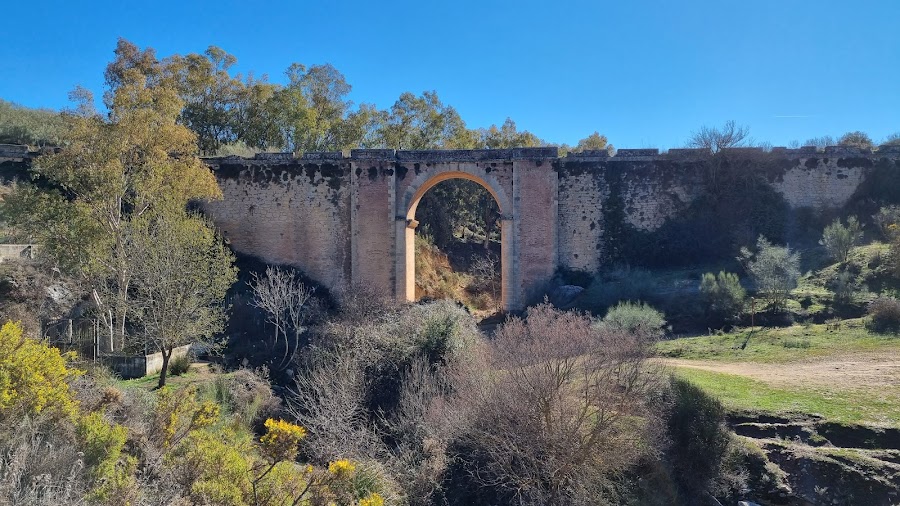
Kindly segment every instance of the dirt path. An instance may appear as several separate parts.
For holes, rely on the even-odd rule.
[[[692,368],[742,376],[761,381],[776,387],[828,387],[834,389],[875,388],[881,387],[900,388],[900,352],[888,352],[876,354],[856,354],[799,362],[779,364],[740,362],[722,362],[674,359],[661,359],[664,363],[670,366]]]

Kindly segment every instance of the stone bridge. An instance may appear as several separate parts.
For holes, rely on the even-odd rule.
[[[681,211],[706,190],[710,180],[710,154],[702,150],[673,149],[662,155],[655,149],[619,149],[614,157],[603,151],[591,151],[559,157],[556,147],[498,150],[395,151],[391,150],[353,150],[349,153],[308,153],[298,158],[289,153],[260,154],[253,158],[211,158],[205,160],[215,173],[225,198],[202,206],[234,249],[267,262],[296,266],[331,290],[359,284],[408,301],[415,295],[414,240],[417,207],[422,195],[439,182],[456,177],[471,180],[486,188],[497,202],[501,215],[501,269],[503,306],[509,310],[520,309],[540,295],[559,268],[595,271],[604,266],[606,252],[614,238],[608,231],[626,226],[645,231],[655,230]],[[900,170],[900,147],[882,147],[876,152],[840,147],[760,150],[753,148],[734,149],[729,156],[749,162],[793,208],[836,209],[847,203],[872,173]],[[21,146],[0,146],[0,175],[7,179],[22,176],[34,155]]]
[[[268,262],[295,265],[331,289],[357,284],[372,287],[407,301],[415,295],[414,242],[416,208],[422,196],[437,183],[454,177],[472,180],[486,188],[495,199],[501,212],[501,269],[503,306],[510,311],[521,308],[541,294],[559,267],[593,272],[604,264],[604,232],[614,219],[640,230],[655,230],[704,191],[708,180],[709,154],[701,150],[674,149],[661,156],[656,149],[619,150],[614,157],[601,150],[558,157],[557,148],[527,148],[504,150],[397,151],[389,150],[354,150],[349,153],[309,153],[297,159],[290,154],[262,154],[253,159],[231,158],[208,159],[221,184],[225,199],[205,205],[205,209],[237,251],[254,255]],[[778,148],[767,154],[757,149],[735,150],[735,156],[764,158],[767,181],[794,207],[837,208],[845,204],[870,172],[887,163],[895,170],[900,150],[889,148],[873,153],[837,147],[819,151],[812,147],[793,150]],[[610,213],[610,201],[618,202],[618,213]]]

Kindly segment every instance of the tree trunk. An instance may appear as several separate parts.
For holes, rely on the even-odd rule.
[[[156,389],[160,389],[164,387],[166,383],[167,374],[168,370],[169,362],[174,349],[174,347],[167,348],[162,346],[161,352],[163,360],[162,366],[160,372],[159,381]]]

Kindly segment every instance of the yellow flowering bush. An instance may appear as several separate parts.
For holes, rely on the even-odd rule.
[[[336,476],[346,476],[352,474],[355,470],[356,466],[350,461],[346,459],[341,459],[330,463],[328,469],[330,473]]]
[[[0,328],[0,420],[14,408],[22,409],[29,414],[39,414],[45,412],[72,417],[77,412],[77,405],[71,394],[68,381],[81,372],[67,367],[67,361],[74,356],[60,354],[58,349],[24,336],[21,323],[8,322]]]
[[[359,500],[359,506],[384,506],[384,500],[380,494],[376,493],[373,493],[368,496]]]
[[[93,501],[106,504],[113,498],[117,498],[122,502],[134,492],[135,481],[134,474],[138,460],[134,457],[122,454],[128,436],[126,428],[120,425],[108,422],[101,413],[95,412],[81,417],[76,424],[76,434],[84,454],[85,463],[90,471],[94,484],[88,496]]]
[[[292,423],[282,420],[276,420],[271,418],[266,420],[265,424],[266,432],[260,440],[262,452],[273,462],[286,461],[291,461],[295,459],[297,455],[299,442],[305,437],[306,433],[304,428]]]
[[[174,446],[192,431],[208,427],[219,421],[220,411],[219,405],[211,401],[201,402],[197,400],[196,388],[191,387],[175,391],[165,386],[157,392],[157,403],[154,415],[154,428],[157,433],[157,437],[161,438],[164,447]]]

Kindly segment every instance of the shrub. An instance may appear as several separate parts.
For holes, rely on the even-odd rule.
[[[854,277],[850,272],[844,271],[840,271],[829,283],[830,287],[834,293],[834,304],[847,304],[852,301],[852,297],[856,287]]]
[[[117,504],[129,504],[136,492],[133,474],[137,464],[136,457],[123,454],[127,438],[127,428],[117,424],[112,424],[105,420],[102,414],[94,412],[82,417],[77,423],[76,432],[83,449],[85,462],[95,483],[89,495],[93,502],[107,504],[115,498]]]
[[[900,206],[893,205],[889,206],[881,207],[877,213],[872,218],[884,238],[890,240],[897,234],[897,227],[900,222]]]
[[[67,367],[67,356],[60,355],[59,350],[24,336],[20,324],[9,322],[0,327],[0,419],[16,410],[32,416],[46,411],[58,415],[70,416],[75,414],[77,407],[69,387],[69,381],[80,372]]]
[[[60,505],[82,505],[90,487],[83,465],[79,463],[82,457],[79,446],[75,441],[71,423],[42,415],[32,417],[20,417],[12,419],[0,420],[0,504],[7,505],[51,506]]]
[[[517,504],[601,504],[606,486],[614,476],[649,456],[658,441],[659,411],[651,401],[659,386],[656,368],[646,361],[652,350],[644,337],[610,327],[599,328],[584,314],[559,310],[545,303],[529,309],[526,319],[510,318],[496,331],[490,346],[491,368],[473,391],[462,391],[460,401],[473,410],[456,433],[460,464],[477,484],[494,490],[502,499],[490,503]]]
[[[857,244],[862,237],[861,225],[855,216],[851,216],[847,221],[847,225],[843,225],[838,218],[824,229],[822,239],[818,242],[825,247],[828,253],[833,260],[838,262],[845,263],[853,246]]]
[[[668,418],[667,429],[671,445],[666,457],[673,470],[673,474],[686,497],[697,497],[710,490],[719,474],[721,465],[729,445],[730,436],[725,424],[725,411],[720,402],[686,380],[673,377],[671,382],[672,408]]]
[[[775,246],[762,236],[757,239],[757,248],[755,254],[745,247],[741,249],[741,255],[738,259],[743,261],[748,271],[755,282],[757,291],[763,296],[773,311],[778,312],[783,309],[786,300],[791,290],[796,287],[800,274],[800,255],[787,247]]]
[[[717,276],[712,273],[705,273],[702,278],[699,289],[705,305],[710,316],[727,321],[739,316],[743,309],[743,305],[746,293],[736,274],[721,271]]]
[[[663,313],[642,302],[633,302],[627,301],[620,303],[608,311],[606,316],[596,325],[603,330],[617,331],[657,337],[661,336],[666,322]]]
[[[268,371],[262,368],[255,371],[248,369],[240,369],[229,374],[220,374],[216,376],[211,388],[211,394],[216,403],[220,405],[238,420],[251,427],[262,425],[262,421],[266,418],[278,417],[280,409],[280,400],[272,391],[268,378]]]
[[[869,324],[872,329],[878,332],[896,332],[900,331],[900,300],[890,297],[879,297],[871,302],[868,307]]]
[[[169,365],[169,373],[173,376],[180,376],[186,374],[190,369],[192,361],[192,357],[188,354],[178,356],[172,359]]]

